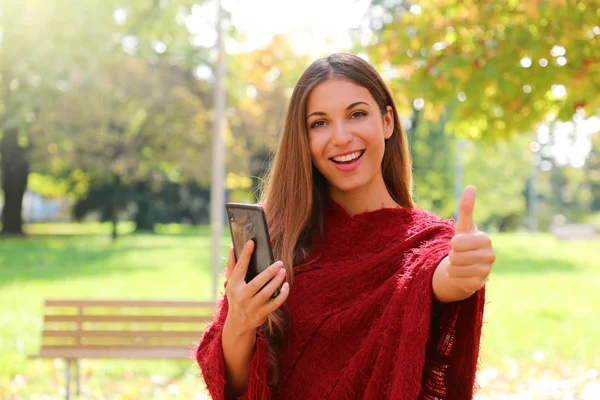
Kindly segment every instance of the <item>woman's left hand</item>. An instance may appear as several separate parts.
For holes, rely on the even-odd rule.
[[[435,271],[432,284],[435,297],[440,301],[445,302],[459,301],[469,297],[484,286],[488,280],[496,257],[489,236],[483,232],[478,231],[473,221],[473,212],[475,201],[476,191],[474,187],[470,186],[464,190],[460,200],[458,218],[454,236],[451,240],[451,250],[448,256],[442,260]]]
[[[458,220],[456,226],[455,234],[451,241],[451,250],[448,257],[449,261],[447,268],[449,283],[470,295],[483,287],[489,278],[496,257],[492,245],[490,237],[483,232],[478,231],[473,221],[473,211],[475,202],[476,192],[475,187],[469,186],[464,191],[459,204]]]

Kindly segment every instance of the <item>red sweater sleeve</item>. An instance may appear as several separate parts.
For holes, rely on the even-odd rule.
[[[433,293],[432,282],[435,270],[444,257],[448,255],[451,249],[450,241],[454,235],[454,226],[449,227],[442,225],[438,236],[430,241],[420,252],[426,257],[418,264],[426,266],[427,282],[430,287],[428,293],[431,298],[431,314],[429,338],[426,351],[426,362],[423,372],[423,399],[437,398],[449,400],[457,400],[472,399],[475,386],[475,379],[478,364],[479,348],[483,319],[483,314],[485,299],[485,287],[481,289],[468,298],[458,302],[444,303],[435,301]]]
[[[222,333],[228,310],[228,303],[226,296],[218,303],[216,319],[208,326],[196,351],[196,359],[200,368],[206,386],[213,400],[226,400],[225,393],[225,364],[222,343]],[[246,400],[271,399],[271,390],[268,384],[268,360],[266,343],[261,333],[258,333],[255,351],[250,366],[251,372],[246,391],[239,399]]]

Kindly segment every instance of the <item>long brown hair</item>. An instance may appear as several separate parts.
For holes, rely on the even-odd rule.
[[[388,191],[393,199],[403,207],[414,208],[412,196],[412,166],[406,136],[401,126],[398,114],[389,90],[380,76],[369,63],[354,55],[342,53],[319,59],[312,63],[300,78],[292,94],[285,120],[283,130],[270,173],[263,188],[261,201],[265,206],[274,256],[278,260],[283,261],[291,289],[293,278],[293,268],[303,262],[311,249],[315,232],[322,231],[323,207],[328,183],[311,161],[306,121],[307,100],[312,89],[321,82],[337,77],[348,79],[369,90],[383,114],[389,105],[393,109],[394,125],[393,134],[386,142],[382,165],[383,178]],[[263,329],[269,346],[271,375],[271,385],[278,381],[278,366],[277,353],[281,346],[286,328],[286,321],[282,309],[270,315]]]

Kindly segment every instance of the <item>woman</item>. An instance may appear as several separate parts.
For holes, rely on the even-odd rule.
[[[411,163],[405,135],[389,90],[375,70],[365,61],[349,54],[337,54],[315,61],[302,75],[292,95],[281,139],[263,197],[275,257],[279,260],[248,284],[243,281],[253,244],[249,242],[237,263],[231,251],[228,262],[226,292],[215,321],[209,326],[195,354],[212,398],[272,399],[472,399],[482,320],[485,284],[495,258],[488,235],[477,231],[472,221],[475,192],[471,186],[463,192],[457,225],[440,219],[430,213],[413,207]],[[281,292],[274,300],[268,298],[281,285]]]

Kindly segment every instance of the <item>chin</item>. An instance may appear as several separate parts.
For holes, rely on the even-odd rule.
[[[365,182],[361,179],[348,179],[344,181],[332,180],[326,179],[329,183],[330,187],[338,191],[345,192],[352,192],[362,188],[366,186],[368,182]]]

